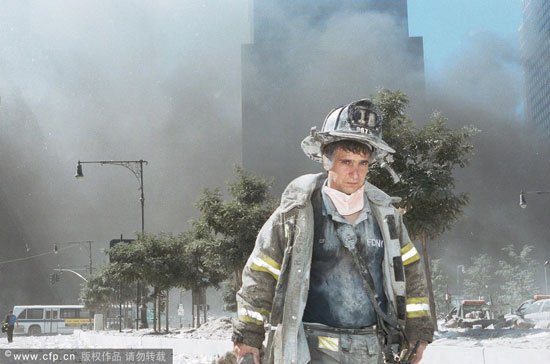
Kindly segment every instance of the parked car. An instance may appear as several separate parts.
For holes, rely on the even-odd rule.
[[[463,300],[460,305],[454,307],[446,317],[445,325],[448,327],[472,328],[477,325],[479,325],[484,328],[497,322],[491,309],[491,306],[484,300]]]
[[[550,325],[550,295],[535,295],[533,299],[529,299],[523,302],[514,310],[510,313],[504,316],[506,322],[505,327],[533,328],[538,324],[547,327]]]
[[[521,310],[521,317],[527,321],[535,324],[540,323],[543,321],[550,323],[550,295],[536,295],[532,303]]]

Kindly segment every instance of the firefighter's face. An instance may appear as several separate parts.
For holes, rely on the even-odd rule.
[[[351,194],[359,189],[365,182],[368,169],[369,154],[355,153],[338,148],[334,153],[331,165],[328,171],[328,177],[329,187],[330,187],[346,194]]]

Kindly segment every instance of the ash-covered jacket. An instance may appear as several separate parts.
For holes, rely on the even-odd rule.
[[[314,231],[314,216],[311,198],[314,191],[321,187],[326,178],[326,173],[301,176],[290,183],[283,193],[280,205],[264,225],[257,238],[255,247],[243,271],[243,284],[237,295],[238,319],[234,324],[233,339],[254,347],[261,347],[267,330],[270,335],[266,355],[269,363],[299,364],[308,363],[310,357],[302,323],[302,318],[308,295]],[[433,330],[430,315],[425,275],[419,254],[410,240],[400,214],[391,204],[399,201],[366,182],[365,188],[372,211],[379,224],[385,244],[385,253],[383,265],[384,287],[392,310],[400,325],[404,325],[406,334],[411,342],[418,341],[432,342]]]

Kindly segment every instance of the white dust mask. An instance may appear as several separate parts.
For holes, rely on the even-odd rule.
[[[328,185],[323,186],[323,190],[330,198],[339,213],[343,216],[351,215],[363,209],[364,205],[364,185],[360,187],[357,191],[349,195],[342,192],[329,187]]]

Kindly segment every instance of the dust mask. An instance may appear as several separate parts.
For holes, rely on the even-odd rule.
[[[339,213],[343,216],[351,215],[363,209],[364,205],[364,185],[360,187],[357,191],[349,195],[342,192],[329,187],[327,184],[323,188],[324,193],[329,196],[334,205]]]

